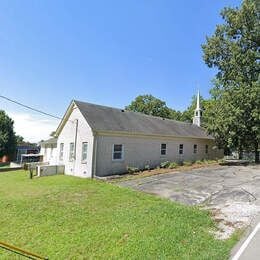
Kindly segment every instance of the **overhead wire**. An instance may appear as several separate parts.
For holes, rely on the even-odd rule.
[[[0,94],[0,98],[4,99],[8,101],[23,107],[27,109],[31,110],[35,112],[40,113],[47,116],[57,119],[61,120],[62,118],[58,116],[48,113],[38,109],[32,107],[28,105],[24,104],[20,102],[5,96],[1,95]]]

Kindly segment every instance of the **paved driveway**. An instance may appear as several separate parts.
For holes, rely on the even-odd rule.
[[[120,185],[149,193],[158,195],[165,198],[182,203],[190,205],[201,205],[205,208],[209,209],[219,224],[219,231],[216,235],[221,238],[226,238],[230,236],[236,228],[240,228],[249,224],[260,212],[260,165],[256,166],[218,166],[193,170],[185,172],[175,172],[120,182]]]

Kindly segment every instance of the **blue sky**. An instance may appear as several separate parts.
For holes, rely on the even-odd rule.
[[[242,1],[232,0],[224,0],[212,1],[206,0],[188,1],[166,0],[92,1],[42,1],[32,0],[18,1],[0,0],[0,94],[4,95],[56,115],[62,116],[70,101],[76,99],[116,107],[123,107],[129,104],[137,95],[149,93],[166,101],[168,106],[183,111],[189,104],[192,96],[199,88],[203,96],[207,98],[210,87],[210,80],[214,77],[215,71],[207,67],[202,60],[201,44],[205,42],[205,36],[213,34],[216,24],[222,22],[219,12],[225,6],[239,6]],[[41,136],[45,138],[48,130],[56,127],[57,122],[10,104],[0,99],[0,109],[4,109],[16,120],[16,131],[34,141]],[[29,123],[27,118],[42,130],[36,135],[20,128]]]

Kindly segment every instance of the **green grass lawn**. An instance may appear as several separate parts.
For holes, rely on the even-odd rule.
[[[9,168],[11,166],[9,164],[5,164],[1,165],[0,163],[0,169]]]
[[[181,205],[150,195],[115,186],[101,181],[64,176],[43,177],[30,180],[24,170],[6,173],[0,173],[0,240],[48,257],[52,259],[91,259],[95,258],[154,259],[227,259],[230,251],[237,239],[237,235],[226,241],[216,240],[210,232],[214,229],[214,225],[208,213],[195,208]],[[14,255],[0,248],[0,259],[15,259]]]

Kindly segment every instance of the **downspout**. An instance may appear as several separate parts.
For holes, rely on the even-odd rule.
[[[75,120],[76,122],[75,136],[75,140],[74,153],[74,158],[76,161],[76,152],[77,142],[78,128],[78,119]]]
[[[94,178],[96,176],[96,172],[97,156],[97,135],[94,131],[93,134],[93,149],[92,164],[92,171],[91,178]]]
[[[74,143],[75,141],[74,150],[74,162],[73,171],[73,175],[75,175],[75,170],[76,158],[76,154],[77,142],[78,128],[78,119],[75,120],[76,122],[75,136],[75,140]]]

